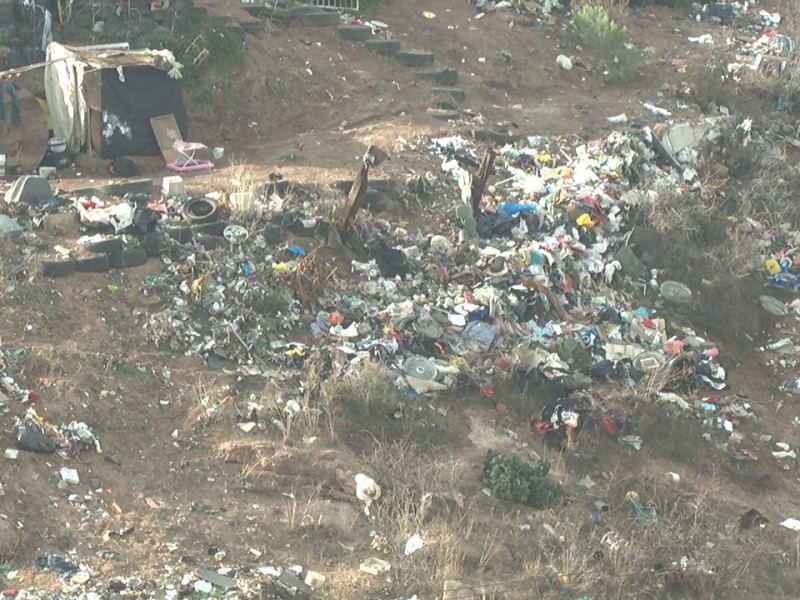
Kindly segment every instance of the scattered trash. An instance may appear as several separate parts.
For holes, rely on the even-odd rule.
[[[422,538],[417,534],[413,534],[407,541],[405,545],[404,552],[405,556],[409,556],[422,548],[424,545]]]
[[[693,293],[689,287],[679,282],[671,281],[666,281],[660,284],[660,294],[667,300],[677,303],[684,303],[690,301]]]
[[[77,573],[80,569],[79,565],[68,560],[64,557],[48,553],[35,558],[34,563],[37,567],[55,572],[62,578],[69,577]]]
[[[326,580],[325,576],[317,572],[313,571],[306,571],[305,584],[313,589],[318,590],[323,588]]]
[[[80,478],[77,471],[73,469],[65,468],[61,468],[60,473],[61,478],[65,483],[78,485],[80,482]]]
[[[556,62],[564,71],[569,71],[573,69],[573,64],[572,60],[568,57],[564,55],[560,55],[556,58]]]
[[[636,492],[631,491],[626,494],[626,498],[630,503],[634,510],[638,524],[643,527],[649,525],[658,524],[661,522],[654,508],[650,507],[646,507],[641,504],[639,496]]]
[[[782,317],[789,314],[789,308],[782,302],[771,296],[765,295],[759,296],[759,302],[762,308],[767,312],[775,316]]]
[[[762,528],[770,522],[765,516],[755,509],[749,509],[738,521],[737,525],[740,530],[746,530],[758,527],[758,528]]]
[[[391,568],[391,564],[384,560],[377,558],[368,558],[360,564],[360,571],[373,575],[379,575],[388,572]]]
[[[642,449],[643,441],[641,437],[637,435],[626,435],[618,438],[618,441],[623,444],[626,444],[632,447],[638,451]]]
[[[381,487],[371,478],[361,473],[355,475],[356,491],[356,496],[360,501],[364,503],[364,512],[366,516],[370,516],[369,510],[372,504],[381,497]]]
[[[800,532],[800,519],[788,518],[784,520],[779,524],[783,527],[791,530]]]

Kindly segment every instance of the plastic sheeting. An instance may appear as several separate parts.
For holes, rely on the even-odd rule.
[[[79,152],[86,137],[86,119],[87,109],[86,100],[80,92],[84,79],[84,65],[71,50],[53,41],[48,47],[44,73],[45,93],[52,120],[52,128],[56,136],[67,140],[67,146],[70,153]]]

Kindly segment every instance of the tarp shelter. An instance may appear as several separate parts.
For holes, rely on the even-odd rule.
[[[160,156],[159,146],[150,124],[150,118],[170,114],[174,115],[183,139],[187,139],[188,119],[182,96],[181,83],[167,74],[175,66],[160,53],[70,47],[53,42],[48,46],[44,77],[46,97],[51,113],[54,135],[68,141],[68,149],[72,152],[94,152],[104,159],[111,159],[122,156]]]

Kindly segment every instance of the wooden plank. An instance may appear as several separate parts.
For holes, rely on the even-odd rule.
[[[471,195],[471,206],[474,216],[478,215],[480,210],[479,206],[489,178],[493,171],[493,167],[495,156],[495,152],[492,147],[487,148],[476,175],[472,178]]]
[[[176,141],[183,141],[178,125],[173,114],[150,118],[150,122],[162,155],[167,163],[173,162],[178,158],[178,154],[173,150],[173,143]]]
[[[347,200],[340,210],[337,226],[342,235],[346,235],[349,224],[355,216],[361,205],[368,186],[368,177],[370,165],[365,162],[362,166],[350,189]]]

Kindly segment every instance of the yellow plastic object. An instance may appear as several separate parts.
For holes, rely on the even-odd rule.
[[[47,126],[48,130],[53,130],[53,125],[52,118],[49,106],[46,100],[37,96],[34,96],[36,100],[46,117]]]
[[[781,272],[781,268],[777,260],[771,258],[764,261],[764,267],[769,275],[774,275]]]
[[[577,217],[576,222],[577,225],[582,227],[591,228],[595,226],[595,223],[587,213],[584,213]]]

